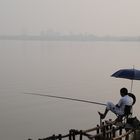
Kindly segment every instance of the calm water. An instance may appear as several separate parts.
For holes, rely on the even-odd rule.
[[[119,89],[124,86],[130,89],[130,80],[112,78],[110,75],[120,68],[132,68],[134,64],[137,69],[140,69],[140,42],[41,42],[33,41],[35,42],[11,41],[0,41],[0,140],[25,140],[29,138],[37,139],[52,135],[52,134],[56,133],[56,134],[68,132],[69,129],[88,129],[99,123],[99,120],[97,111],[99,110],[103,111],[105,106],[102,106],[63,100],[58,100],[45,97],[26,95],[22,93],[31,92],[77,98],[106,103],[106,101],[111,100],[117,102],[119,95]],[[134,81],[133,91],[138,99],[134,109],[134,115],[140,118],[139,108],[140,92],[140,81]],[[116,117],[110,113],[106,118]]]

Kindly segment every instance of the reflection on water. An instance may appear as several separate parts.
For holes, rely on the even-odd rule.
[[[36,42],[38,41],[33,42],[27,41],[23,42],[19,41],[0,41],[0,100],[0,133],[1,139],[6,140],[8,139],[17,140],[21,139],[45,137],[54,133],[66,133],[70,128],[81,129],[86,129],[91,128],[99,122],[97,110],[103,111],[105,106],[94,105],[69,101],[59,100],[35,96],[28,96],[21,93],[32,92],[62,96],[82,99],[105,103],[109,100],[117,102],[119,95],[119,90],[122,86],[126,86],[129,90],[131,82],[128,80],[111,78],[110,75],[120,68],[132,68],[133,64],[138,69],[140,69],[140,63],[139,65],[140,55],[139,56],[140,48],[140,42]],[[137,98],[137,102],[134,109],[134,115],[139,117],[138,100],[139,102],[140,81],[134,81],[133,91]],[[115,117],[111,112],[107,117]]]

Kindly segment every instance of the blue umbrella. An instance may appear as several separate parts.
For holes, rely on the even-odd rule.
[[[133,68],[134,69],[121,69],[116,72],[110,76],[118,78],[130,79],[131,81],[131,91],[132,93],[133,80],[140,80],[140,70],[137,70]]]

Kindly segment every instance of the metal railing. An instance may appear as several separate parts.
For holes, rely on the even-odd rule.
[[[73,129],[69,130],[69,133],[64,135],[60,134],[57,135],[53,134],[52,136],[44,138],[40,138],[37,140],[61,140],[65,139],[72,140],[77,140],[77,139],[81,140],[85,140],[85,138],[86,138],[90,140],[120,140],[122,139],[129,140],[129,135],[135,134],[135,129],[132,129],[126,130],[123,123],[122,124],[118,126],[114,125],[114,122],[110,120],[108,121],[102,122],[102,124],[98,125],[95,127],[90,129],[84,130],[77,130]],[[31,140],[33,139],[29,139],[27,140]]]

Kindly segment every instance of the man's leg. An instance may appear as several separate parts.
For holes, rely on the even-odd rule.
[[[115,106],[112,102],[108,102],[107,105],[106,109],[105,109],[104,113],[102,113],[98,112],[102,120],[103,119],[106,117],[106,116],[109,110],[113,112],[114,114],[115,112]]]

